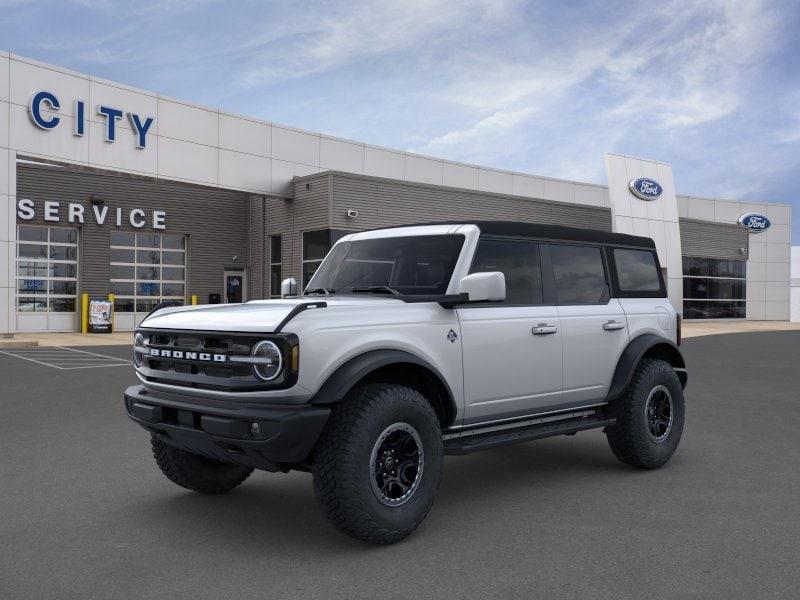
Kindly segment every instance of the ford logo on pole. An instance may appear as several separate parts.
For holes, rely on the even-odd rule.
[[[634,195],[643,200],[649,201],[658,199],[661,195],[663,191],[662,186],[657,182],[648,178],[640,178],[629,181],[629,188]]]
[[[768,217],[765,216],[758,213],[748,213],[738,217],[738,223],[742,226],[746,228],[752,233],[758,233],[766,231],[771,226],[771,222]]]

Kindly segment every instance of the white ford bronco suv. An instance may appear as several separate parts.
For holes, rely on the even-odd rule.
[[[684,423],[685,362],[679,350],[680,319],[668,300],[653,240],[647,238],[558,226],[501,222],[471,222],[407,226],[349,234],[337,242],[300,295],[292,279],[283,281],[284,298],[240,304],[160,308],[149,315],[134,334],[134,358],[139,384],[124,391],[127,414],[151,433],[153,453],[162,472],[177,485],[203,493],[223,493],[242,483],[254,471],[309,471],[324,515],[342,532],[375,543],[397,542],[413,532],[430,511],[442,477],[443,457],[602,427],[616,458],[637,468],[662,467],[677,449]]]

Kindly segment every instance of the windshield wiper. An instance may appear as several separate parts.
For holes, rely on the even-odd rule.
[[[316,294],[329,295],[334,294],[335,290],[322,287],[318,288],[313,288],[305,290],[304,295],[312,295]]]
[[[356,287],[352,288],[351,292],[355,294],[360,293],[388,293],[394,295],[400,295],[400,292],[388,286],[378,285],[380,286]]]

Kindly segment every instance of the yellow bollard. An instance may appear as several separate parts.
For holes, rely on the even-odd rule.
[[[196,295],[191,295],[191,305],[193,305],[193,306],[198,304],[198,296]]]
[[[81,334],[88,334],[88,322],[89,300],[89,294],[85,292],[81,294]]]
[[[111,303],[111,332],[113,333],[115,330],[115,317],[116,319],[115,312],[114,304],[115,298],[115,294],[109,292],[108,298]]]

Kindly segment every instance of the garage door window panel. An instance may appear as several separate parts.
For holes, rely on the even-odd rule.
[[[78,232],[77,228],[21,225],[17,227],[18,241],[17,245],[16,274],[17,308],[18,312],[74,312],[76,304],[78,268]]]
[[[683,281],[683,316],[687,319],[737,319],[746,318],[746,260],[731,260],[701,257],[683,257],[684,276]]]
[[[115,296],[115,309],[119,312],[149,312],[156,305],[164,301],[184,302],[186,274],[185,264],[186,244],[185,236],[119,232],[112,232],[111,239],[110,290]]]

